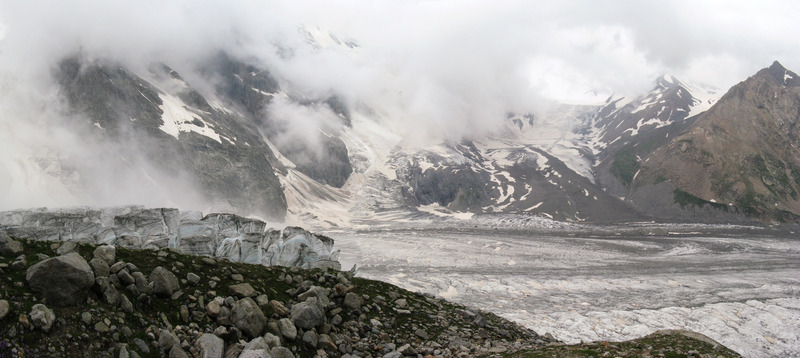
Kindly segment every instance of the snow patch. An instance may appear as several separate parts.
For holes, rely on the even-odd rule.
[[[212,139],[222,144],[222,141],[219,134],[211,128],[210,124],[202,119],[186,107],[180,99],[172,95],[163,93],[159,95],[162,101],[160,108],[162,111],[162,119],[163,123],[159,129],[172,136],[178,139],[181,132],[194,132]]]

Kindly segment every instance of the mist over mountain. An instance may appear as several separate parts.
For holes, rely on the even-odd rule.
[[[731,18],[715,16],[719,29],[704,33],[693,31],[699,12],[712,10],[710,3],[691,11],[679,3],[604,7],[508,2],[489,7],[480,3],[453,4],[429,2],[300,6],[285,2],[258,5],[178,2],[171,4],[98,4],[77,1],[55,4],[3,3],[0,8],[0,101],[3,153],[0,168],[3,209],[39,206],[139,204],[228,211],[278,220],[310,221],[327,225],[342,225],[383,213],[409,218],[441,218],[500,213],[573,221],[618,221],[692,218],[685,210],[664,210],[677,202],[665,191],[658,201],[638,190],[638,169],[643,168],[642,142],[655,154],[661,146],[654,136],[681,135],[704,112],[711,113],[728,87],[777,57],[791,68],[796,49],[777,35],[764,42],[727,26]],[[679,17],[681,22],[670,23],[681,46],[659,46],[660,33],[649,30],[651,22],[666,24]],[[699,184],[683,185],[668,173],[657,175],[702,201],[718,200]],[[696,219],[731,220],[752,216],[770,220],[762,211],[736,207],[729,214]],[[758,194],[773,202],[798,190],[791,185]],[[716,40],[737,35],[743,40],[734,46]],[[741,4],[713,11],[740,14]],[[780,129],[791,149],[792,126]],[[798,214],[791,199],[779,209]],[[638,14],[662,13],[645,23]],[[791,159],[780,160],[791,179]],[[757,28],[761,35],[776,35],[768,28]],[[766,46],[755,57],[749,49]],[[793,158],[792,150],[775,158]]]

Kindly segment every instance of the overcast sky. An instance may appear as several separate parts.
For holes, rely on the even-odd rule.
[[[484,94],[524,91],[527,84],[543,94],[559,96],[565,93],[638,91],[649,86],[654,76],[665,71],[714,85],[725,89],[777,59],[791,69],[800,70],[800,1],[463,1],[233,1],[1,1],[0,22],[6,25],[5,51],[16,50],[30,63],[38,55],[57,55],[79,46],[103,54],[131,57],[161,57],[190,58],[211,49],[239,45],[252,52],[272,42],[292,46],[298,25],[321,27],[345,38],[355,39],[362,45],[372,65],[382,64],[414,81],[424,80],[449,86],[489,86],[488,82],[498,82]]]
[[[365,104],[417,137],[457,139],[494,130],[508,112],[535,112],[550,105],[549,99],[578,103],[601,100],[612,94],[636,95],[650,90],[656,76],[667,73],[726,89],[779,59],[789,69],[800,71],[800,1],[527,1],[470,1],[324,0],[302,1],[141,0],[27,1],[0,0],[0,140],[3,144],[0,177],[18,177],[16,181],[0,180],[0,192],[17,193],[20,201],[34,206],[29,198],[50,184],[24,179],[32,170],[21,167],[45,143],[56,153],[82,152],[89,158],[98,150],[69,135],[67,128],[52,127],[58,120],[58,95],[52,81],[52,68],[59,59],[81,52],[86,58],[111,59],[141,74],[152,62],[163,62],[176,69],[198,89],[214,88],[191,71],[197,61],[223,50],[269,69],[288,87],[313,97],[336,93],[351,105]],[[356,51],[342,46],[310,47],[299,27],[333,32],[338,38],[355,40],[360,46]],[[271,112],[289,116],[297,113],[313,120],[315,114],[288,105]],[[23,182],[29,189],[12,188]]]

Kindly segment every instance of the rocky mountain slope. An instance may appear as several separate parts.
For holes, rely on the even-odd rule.
[[[766,221],[783,221],[796,222],[800,216],[800,163],[798,115],[800,108],[800,89],[797,75],[776,63],[733,87],[710,109],[684,124],[677,124],[658,133],[658,138],[644,137],[624,147],[611,164],[626,175],[621,176],[632,202],[642,206],[658,197],[669,199],[683,207],[687,206],[715,212],[719,215],[734,214],[756,218]],[[667,210],[661,210],[660,214],[669,214]],[[671,211],[677,211],[674,204]]]
[[[633,342],[588,344],[566,346],[491,314],[407,291],[386,283],[362,279],[329,268],[309,270],[238,263],[224,259],[184,255],[169,249],[139,250],[103,245],[18,239],[0,233],[0,355],[17,356],[154,357],[391,357],[414,356],[420,357],[493,356],[506,355],[534,357],[543,355],[583,356],[581,352],[625,354],[668,354],[672,356],[733,357],[737,354],[702,336],[680,332],[662,332]]]

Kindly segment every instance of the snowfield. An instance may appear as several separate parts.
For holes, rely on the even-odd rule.
[[[356,232],[328,232],[342,251],[340,259],[345,270],[356,264],[360,276],[387,281],[405,288],[438,296],[493,312],[518,322],[542,334],[548,333],[567,343],[603,340],[618,341],[637,338],[661,329],[686,329],[704,334],[748,357],[800,357],[800,263],[800,240],[793,233],[757,228],[694,226],[642,226],[634,230],[586,226],[507,231],[473,227],[468,220],[460,229],[390,229]]]

